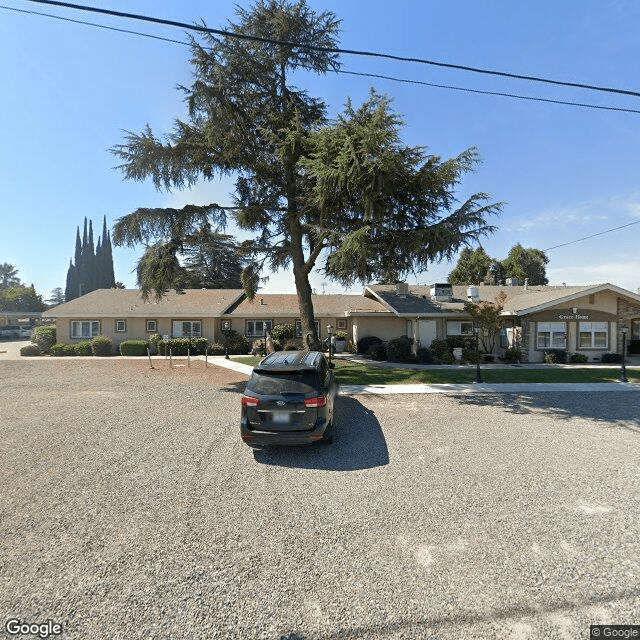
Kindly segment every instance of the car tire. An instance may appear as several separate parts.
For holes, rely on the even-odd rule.
[[[324,433],[323,437],[321,441],[324,444],[332,444],[333,442],[333,421],[331,421],[327,426]]]

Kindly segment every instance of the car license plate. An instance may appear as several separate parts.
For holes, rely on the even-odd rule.
[[[285,411],[273,411],[272,414],[273,422],[279,424],[284,424],[290,422],[290,413]]]

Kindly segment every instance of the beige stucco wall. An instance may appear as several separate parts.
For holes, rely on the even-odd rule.
[[[381,317],[363,316],[357,316],[350,318],[353,322],[353,329],[350,335],[355,343],[363,337],[372,336],[376,336],[383,340],[390,340],[407,334],[407,319],[389,315]]]

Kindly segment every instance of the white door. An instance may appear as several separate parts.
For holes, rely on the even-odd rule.
[[[425,320],[419,319],[417,324],[418,332],[417,330],[416,340],[422,348],[429,348],[433,340],[437,338],[436,320]]]

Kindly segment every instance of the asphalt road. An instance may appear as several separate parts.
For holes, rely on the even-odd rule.
[[[605,393],[356,396],[339,398],[337,439],[334,445],[254,452],[239,441],[239,397],[243,382],[203,376],[201,370],[151,371],[140,362],[0,361],[0,445],[2,468],[0,515],[0,607],[3,637],[39,637],[33,634],[8,636],[5,621],[62,624],[62,639],[125,639],[254,638],[298,640],[356,638],[511,638],[588,639],[590,623],[640,623],[640,425],[636,394]]]

